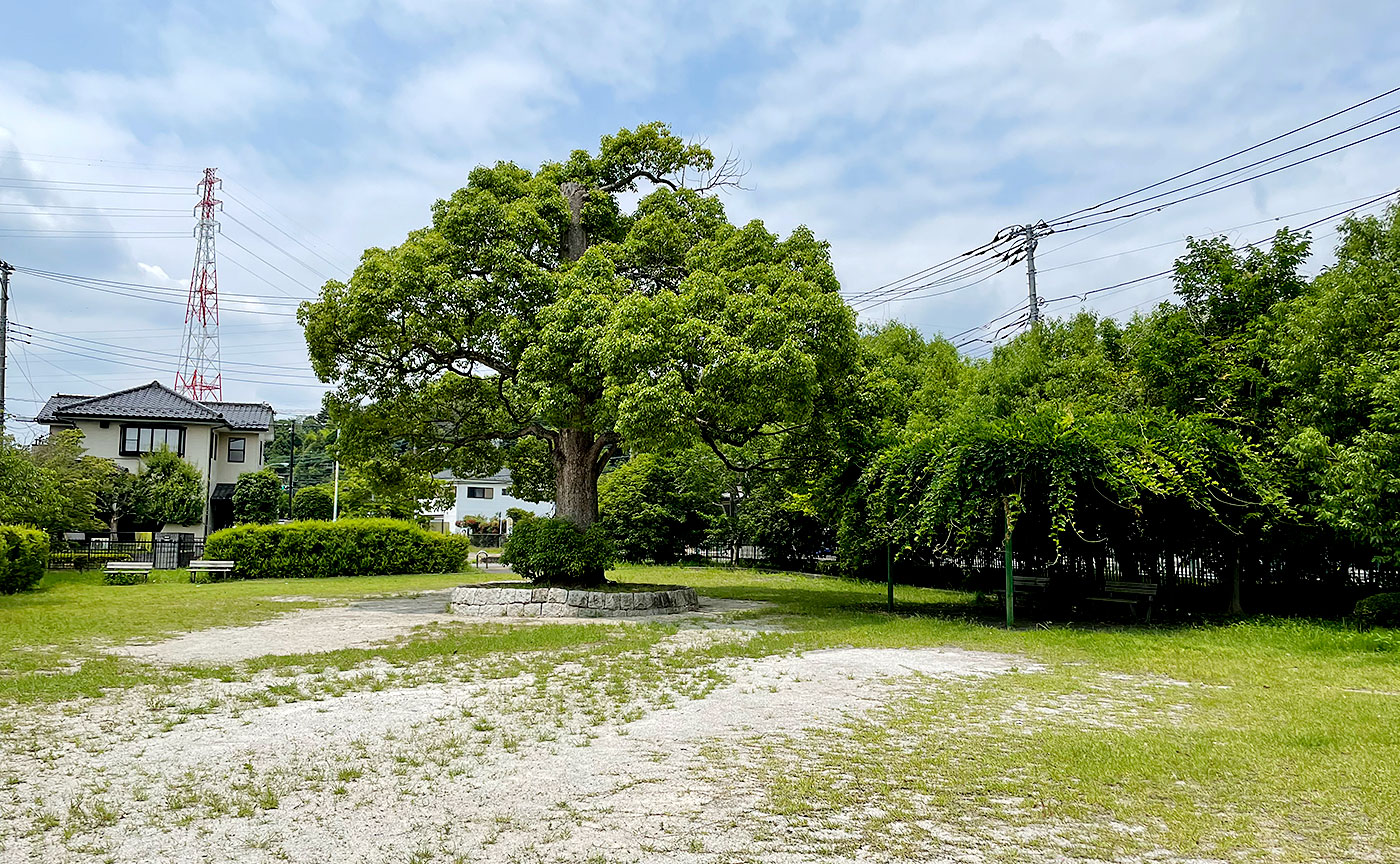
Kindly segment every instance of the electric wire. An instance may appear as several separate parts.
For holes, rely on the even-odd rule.
[[[1057,233],[1063,233],[1129,218],[1148,212],[1158,212],[1169,207],[1263,178],[1361,144],[1400,130],[1400,125],[1396,125],[1363,138],[1281,166],[1210,189],[1201,191],[1137,211],[1100,218],[1078,225],[1072,225],[1056,228]]]
[[[1098,210],[1105,206],[1185,177],[1261,148],[1387,97],[1400,92],[1400,87],[1396,87],[1323,117],[1292,129],[1271,138],[1157,182],[1131,191],[1089,207],[1082,208],[1059,217],[1051,222],[1056,222],[1083,213]]]

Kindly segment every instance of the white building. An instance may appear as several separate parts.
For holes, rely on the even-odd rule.
[[[430,514],[436,530],[447,532],[462,533],[465,529],[457,528],[455,524],[469,516],[477,516],[493,519],[499,517],[505,520],[507,509],[520,508],[540,516],[551,516],[554,512],[554,504],[550,502],[531,502],[509,495],[507,491],[513,482],[509,471],[504,470],[488,477],[457,478],[449,471],[442,472],[434,476],[453,484],[455,492],[453,505],[450,510]]]
[[[232,493],[239,475],[263,468],[266,444],[272,440],[274,411],[267,403],[201,402],[186,397],[155,381],[147,384],[99,396],[61,394],[51,397],[34,420],[49,427],[50,433],[75,428],[83,434],[83,447],[88,454],[109,460],[132,473],[140,471],[142,456],[166,446],[196,468],[203,479],[206,506],[204,524],[192,526],[165,526],[166,531],[200,535],[232,524]]]

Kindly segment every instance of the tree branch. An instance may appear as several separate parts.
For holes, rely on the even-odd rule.
[[[656,185],[666,186],[674,191],[680,188],[677,183],[662,176],[657,175],[646,169],[636,169],[630,175],[599,187],[600,191],[611,193],[623,190],[629,187],[638,179],[645,179]]]

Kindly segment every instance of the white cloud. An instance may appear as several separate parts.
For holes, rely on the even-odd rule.
[[[502,4],[478,0],[273,0],[212,29],[192,11],[162,12],[137,67],[0,61],[0,176],[192,187],[202,166],[216,164],[227,181],[219,284],[229,293],[304,296],[320,282],[312,270],[340,275],[367,245],[391,245],[427,220],[430,203],[463,183],[471,166],[506,159],[532,166],[630,123],[659,118],[749,162],[751,191],[727,196],[734,219],[760,218],[775,232],[806,224],[832,243],[838,271],[850,291],[864,290],[964,251],[1007,224],[1054,217],[1196,165],[1386,88],[1400,76],[1400,57],[1388,44],[1389,4],[1352,4],[1345,13],[1308,2],[1245,2],[1145,6],[1107,2],[926,4],[710,4],[673,8],[632,0],[602,6],[549,0]],[[1387,189],[1399,134],[1286,173],[1140,219],[1047,238],[1040,247],[1043,297],[1081,292],[1164,269],[1177,246],[1123,252]],[[0,240],[0,255],[27,266],[146,284],[177,284],[194,256],[188,220],[172,219],[178,238],[137,237],[134,227],[165,222],[116,214],[78,217],[53,206],[190,208],[194,197],[1,189],[1,228],[98,226],[122,236]],[[182,308],[28,279],[16,286],[16,317],[38,327],[151,349],[159,368],[179,344]],[[1024,273],[1015,269],[960,293],[877,308],[933,331],[955,332],[985,321],[1024,298]],[[223,327],[224,356],[305,369],[305,348],[292,319],[234,312],[230,303]],[[64,375],[119,385],[157,374],[70,355],[43,353],[26,361],[37,394],[73,388]],[[231,376],[230,398],[269,398],[282,408],[314,406],[317,392],[246,372]],[[1160,281],[1098,296],[1089,305],[1111,313],[1161,294]],[[1269,235],[1272,224],[1236,231],[1241,240]]]

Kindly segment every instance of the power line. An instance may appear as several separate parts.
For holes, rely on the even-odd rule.
[[[861,301],[885,294],[895,292],[913,280],[947,271],[968,259],[985,255],[997,250],[996,247],[1012,238],[1007,229],[1002,229],[993,239],[961,254],[950,258],[916,272],[868,290],[859,292],[846,298],[848,302]]]
[[[177,190],[182,193],[188,193],[192,187],[185,186],[111,183],[95,181],[76,181],[54,180],[44,178],[0,177],[0,182],[40,183],[58,186],[90,186],[114,189],[171,190]]]
[[[309,286],[297,279],[232,238],[225,235],[224,239],[235,246],[277,272],[295,284],[305,289],[313,294],[317,293],[315,289]]]
[[[1233,158],[1258,149],[1362,107],[1399,92],[1400,87],[1396,87],[1318,119],[1292,129],[1271,138],[1191,169],[1092,206],[1077,210],[1052,220],[1052,224],[1082,213],[1098,210],[1105,206],[1185,177],[1214,166]]]
[[[847,301],[858,311],[875,307],[890,302],[896,302],[917,297],[940,296],[962,290],[984,281],[964,282],[991,270],[1004,269],[1020,259],[1012,259],[1008,264],[1000,257],[984,261],[973,261],[960,270],[930,281],[907,286],[897,291],[859,301]],[[954,287],[921,295],[910,296],[912,292],[932,288],[937,288],[945,285],[956,285]]]
[[[1372,196],[1363,196],[1344,201],[1336,202],[1291,213],[1213,231],[1208,233],[1219,234],[1239,230],[1311,213],[1338,206],[1365,200]],[[1047,267],[1038,268],[1038,272],[1048,272],[1119,257],[1126,255],[1172,245],[1182,242],[1179,238],[1159,243],[1138,247],[1088,259]],[[1060,251],[1071,244],[1067,244],[1043,254],[1049,254]]]
[[[187,293],[185,289],[75,275],[23,267],[16,267],[16,271],[40,278],[72,284],[82,287],[97,287],[111,289],[127,289],[172,297],[185,297]],[[221,292],[221,296],[245,302],[296,307],[301,302],[295,298],[249,294]],[[292,315],[292,312],[276,314]],[[289,299],[296,301],[288,304]]]
[[[313,248],[295,236],[291,234],[254,208],[229,193],[225,195],[229,200],[245,208],[250,213],[258,218],[298,245],[338,271],[344,270],[342,266],[328,259]]]
[[[135,359],[152,356],[179,359],[179,355],[174,353],[142,349],[137,350],[132,346],[126,346],[99,340],[78,338],[61,332],[52,331],[17,322],[11,321],[11,326],[32,334],[42,334],[41,338],[56,340],[82,348],[92,347],[112,351],[130,356],[135,352]],[[302,377],[310,377],[307,367],[285,364],[268,364],[243,361],[225,361],[224,366],[258,370],[284,370],[295,373]]]
[[[1090,296],[1144,282],[1175,273],[1174,267],[1163,271],[1076,294],[1071,294],[1045,300],[1044,304],[1048,304],[1073,299],[1086,299]],[[1397,195],[1396,190],[1375,197],[1359,205],[1335,212],[1291,230],[1298,232],[1304,231],[1317,225],[1352,213]],[[1264,241],[1259,240],[1242,244],[1232,247],[1233,251],[1243,250]]]
[[[1062,233],[1133,217],[1142,213],[1159,211],[1168,207],[1259,179],[1349,148],[1372,140],[1400,129],[1399,124],[1366,137],[1261,173],[1153,206],[1139,211],[1102,218],[1082,224],[1058,228],[1058,232]]]
[[[155,372],[163,374],[168,373],[169,369],[125,360],[119,360],[106,356],[99,356],[72,349],[50,345],[42,345],[45,350],[88,359],[102,361],[110,365]],[[317,389],[331,389],[331,385],[270,380],[240,377],[227,377],[229,381],[235,383],[256,384],[270,386],[299,387]]]

